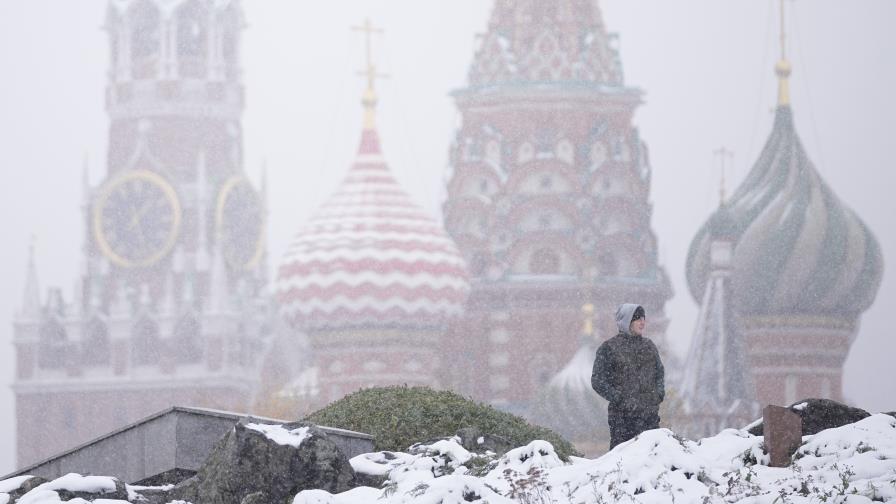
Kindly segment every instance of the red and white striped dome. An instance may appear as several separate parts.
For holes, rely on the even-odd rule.
[[[415,204],[393,177],[381,153],[377,132],[371,126],[364,128],[356,160],[339,188],[319,210],[296,234],[279,269],[276,287],[282,315],[296,327],[303,329],[354,327],[440,327],[448,318],[461,312],[469,287],[465,264],[454,243],[440,224]]]

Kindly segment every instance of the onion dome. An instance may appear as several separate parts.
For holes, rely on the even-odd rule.
[[[606,418],[607,402],[592,389],[590,379],[597,347],[593,340],[583,344],[566,365],[550,379],[538,395],[532,405],[529,416],[536,423],[552,429],[576,444],[610,439]]]
[[[759,158],[745,180],[728,201],[702,227],[692,242],[687,262],[687,276],[691,293],[697,301],[702,300],[710,275],[710,245],[713,240],[723,237],[735,243],[731,291],[738,313],[748,316],[770,316],[781,315],[832,316],[853,319],[870,306],[875,297],[881,280],[883,265],[880,247],[874,236],[854,212],[843,204],[821,177],[806,153],[795,129],[787,91],[788,64],[783,59],[776,68],[781,80],[778,106],[772,132]]]
[[[375,96],[370,86],[363,101],[366,109],[365,123],[356,159],[338,189],[308,222],[296,234],[279,269],[276,289],[283,316],[295,326],[305,330],[356,327],[439,327],[449,318],[460,313],[469,289],[468,277],[464,262],[454,243],[439,223],[414,202],[395,180],[382,156],[378,135],[374,125]]]
[[[536,423],[550,428],[577,444],[587,443],[609,439],[609,432],[606,420],[607,402],[594,391],[591,384],[591,376],[598,343],[594,336],[593,320],[594,306],[589,303],[582,307],[584,321],[578,350],[564,367],[551,377],[538,395],[530,408],[529,417]]]

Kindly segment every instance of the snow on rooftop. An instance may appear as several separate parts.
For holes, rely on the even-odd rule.
[[[292,430],[288,430],[281,425],[274,425],[251,423],[246,424],[247,429],[253,430],[261,433],[271,440],[280,445],[286,445],[298,448],[304,440],[310,437],[309,427],[300,427]]]

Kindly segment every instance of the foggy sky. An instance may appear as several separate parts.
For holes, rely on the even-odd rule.
[[[380,99],[378,118],[385,156],[399,181],[433,215],[440,214],[448,152],[459,117],[447,93],[465,84],[477,33],[484,32],[492,2],[485,0],[343,0],[328,2],[243,1],[248,25],[243,37],[245,169],[256,183],[266,160],[270,187],[269,261],[275,269],[294,231],[339,183],[353,157],[360,132],[363,40],[349,29],[368,16],[386,32],[375,40],[374,57],[389,79],[377,82]],[[685,353],[697,310],[684,281],[684,262],[691,238],[718,203],[719,170],[711,152],[723,145],[736,153],[728,173],[729,193],[749,170],[770,131],[776,84],[772,68],[777,56],[777,4],[771,0],[690,0],[605,0],[601,2],[608,30],[619,33],[626,82],[647,92],[635,120],[649,148],[653,173],[653,228],[658,234],[660,260],[672,279],[675,295],[666,308],[671,323],[667,334],[677,351]],[[0,0],[0,153],[3,178],[0,202],[4,246],[0,303],[0,475],[13,470],[15,428],[11,385],[14,372],[11,317],[21,304],[30,235],[36,235],[36,258],[41,289],[60,285],[70,301],[84,242],[80,181],[85,157],[92,185],[104,178],[108,124],[103,102],[108,50],[102,23],[107,0]],[[837,195],[859,215],[881,242],[886,270],[876,302],[866,313],[846,365],[843,390],[848,401],[870,410],[896,410],[896,379],[891,368],[896,346],[887,308],[896,307],[896,239],[892,138],[896,119],[896,42],[890,24],[896,17],[896,3],[889,0],[801,0],[789,3],[790,58],[794,68],[791,91],[797,129],[812,161]]]

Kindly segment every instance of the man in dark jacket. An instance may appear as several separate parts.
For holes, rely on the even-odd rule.
[[[592,388],[609,402],[608,419],[611,434],[610,449],[644,431],[659,427],[659,406],[664,398],[664,369],[655,343],[642,336],[646,322],[644,308],[635,304],[623,304],[617,309],[615,317],[619,333],[601,345],[597,351],[592,374]]]

